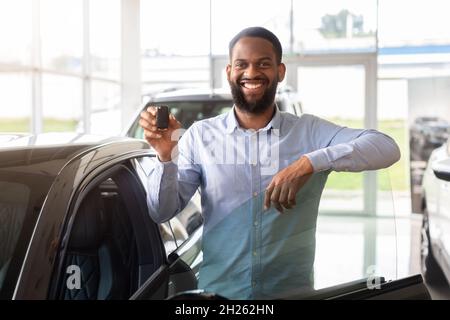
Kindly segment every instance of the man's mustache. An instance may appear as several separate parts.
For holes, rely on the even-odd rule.
[[[246,77],[244,77],[238,80],[238,82],[247,81],[268,81],[268,79],[264,77],[259,76],[257,77],[252,78]]]

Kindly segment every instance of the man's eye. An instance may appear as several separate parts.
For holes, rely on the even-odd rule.
[[[260,65],[262,67],[269,67],[270,65],[270,63],[268,62],[261,62]]]

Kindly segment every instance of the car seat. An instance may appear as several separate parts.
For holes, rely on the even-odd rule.
[[[66,300],[87,300],[124,299],[129,298],[131,273],[123,259],[117,244],[113,238],[114,236],[110,231],[111,221],[108,221],[109,213],[105,212],[101,195],[100,190],[95,187],[84,199],[76,214],[69,241],[66,253],[64,284],[62,282],[60,298]],[[71,288],[67,283],[71,275],[68,271],[71,266],[78,266],[81,274],[81,284],[80,288]]]

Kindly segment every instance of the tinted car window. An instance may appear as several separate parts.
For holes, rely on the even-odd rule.
[[[52,176],[42,175],[38,175],[27,172],[21,172],[21,167],[15,167],[13,171],[9,167],[0,168],[0,281],[0,299],[11,299],[13,295],[28,245],[47,192],[53,180]],[[2,154],[2,160],[6,159],[5,154]],[[6,161],[0,164],[9,164]]]
[[[170,107],[170,111],[186,128],[192,125],[196,121],[217,116],[230,110],[232,105],[232,101],[203,101],[199,102],[185,102],[167,103]]]
[[[188,128],[196,121],[217,116],[230,110],[232,106],[232,101],[225,100],[223,101],[191,101],[154,103],[155,104],[168,105],[170,111],[176,118],[182,124],[183,128]],[[139,119],[138,118],[133,126],[134,130],[132,137],[142,139],[143,137],[143,130],[138,123]]]
[[[203,218],[201,214],[200,201],[200,197],[198,193],[196,193],[183,210],[169,221],[159,225],[161,236],[163,241],[167,256],[179,246],[196,230],[203,224]],[[152,171],[155,165],[154,160],[147,157],[143,157],[135,160],[133,163],[136,171],[144,187],[147,188],[147,177]]]
[[[0,291],[6,276],[10,262],[14,254],[24,221],[29,203],[30,193],[30,188],[27,186],[19,183],[0,181]]]

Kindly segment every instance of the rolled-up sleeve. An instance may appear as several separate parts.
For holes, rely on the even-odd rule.
[[[315,172],[327,170],[357,172],[368,170],[375,170],[389,167],[400,159],[400,151],[398,146],[392,138],[385,134],[373,129],[352,129],[335,125],[316,117],[312,129],[318,137],[319,144],[316,150],[305,155],[310,160]]]

